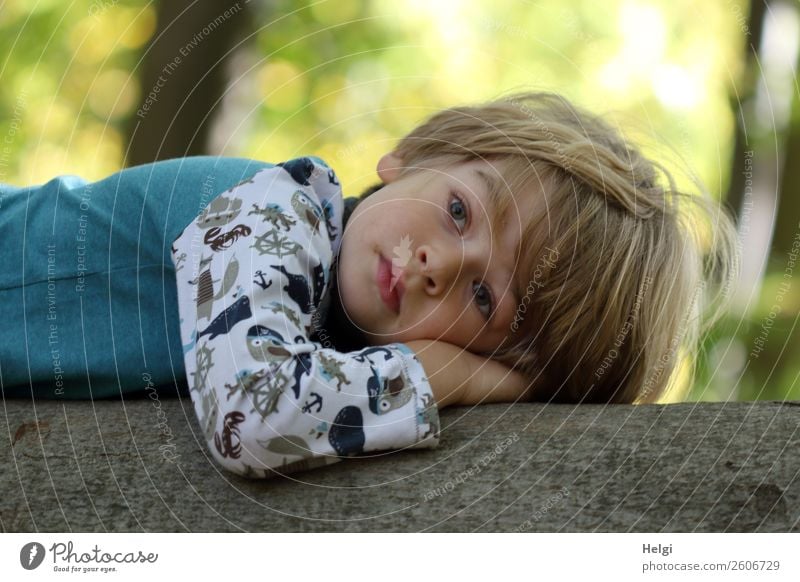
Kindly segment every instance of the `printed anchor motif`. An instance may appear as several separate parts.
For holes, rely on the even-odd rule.
[[[259,172],[216,198],[197,216],[195,229],[186,229],[171,246],[175,264],[194,266],[192,278],[178,276],[182,339],[188,373],[192,379],[191,394],[204,436],[225,467],[247,476],[265,476],[322,466],[369,449],[371,435],[380,433],[401,448],[426,439],[430,447],[438,445],[439,422],[437,408],[420,363],[404,344],[368,347],[348,354],[325,348],[308,338],[314,327],[307,324],[331,306],[323,298],[337,266],[338,255],[319,257],[320,242],[338,250],[343,208],[340,185],[333,171],[324,164],[302,157]],[[210,248],[197,257],[196,239]],[[243,441],[259,443],[255,450],[244,450]],[[381,416],[400,410],[391,420]]]

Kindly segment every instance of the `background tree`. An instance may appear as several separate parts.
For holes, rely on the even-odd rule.
[[[209,151],[209,133],[225,92],[230,83],[227,65],[234,52],[242,48],[253,31],[254,4],[239,1],[231,3],[203,2],[196,0],[172,0],[157,2],[157,29],[144,51],[141,75],[142,99],[136,114],[130,118],[128,125],[128,148],[125,165],[133,166],[162,159],[205,154]]]

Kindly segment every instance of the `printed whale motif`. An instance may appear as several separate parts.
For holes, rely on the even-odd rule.
[[[344,406],[337,414],[328,434],[330,444],[339,456],[353,456],[363,453],[365,442],[364,422],[361,410],[355,406]]]
[[[302,312],[306,314],[310,313],[312,307],[319,304],[323,292],[325,277],[325,271],[324,267],[321,263],[314,267],[312,283],[313,287],[313,299],[305,276],[288,272],[283,265],[271,265],[272,268],[284,274],[288,279],[288,284],[282,288],[287,292],[291,300],[295,302],[300,308]]]
[[[216,336],[228,333],[232,327],[241,321],[252,317],[249,296],[243,296],[217,316],[206,329],[199,333],[195,339],[195,341],[210,333],[209,340],[213,340]]]

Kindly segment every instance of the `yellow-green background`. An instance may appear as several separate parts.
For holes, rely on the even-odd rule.
[[[515,89],[552,89],[596,112],[607,114],[671,165],[684,167],[701,179],[715,198],[726,199],[731,174],[738,88],[745,82],[748,2],[684,0],[645,2],[634,0],[575,1],[387,1],[253,2],[253,35],[239,51],[241,60],[214,132],[210,153],[278,161],[304,154],[318,154],[337,170],[347,196],[376,181],[374,168],[378,158],[419,121],[440,107],[491,98]],[[109,1],[3,0],[0,9],[0,181],[23,185],[41,183],[58,174],[74,174],[96,180],[125,166],[127,140],[126,127],[150,88],[141,86],[142,57],[157,28],[157,4],[140,0]],[[773,374],[763,365],[723,379],[713,372],[719,362],[741,366],[775,293],[776,278],[768,273],[761,302],[745,315],[732,313],[699,353],[700,373],[688,398],[704,400],[800,397],[794,380],[800,367],[793,355],[791,335],[800,295],[793,287],[785,300],[783,318],[771,333]]]

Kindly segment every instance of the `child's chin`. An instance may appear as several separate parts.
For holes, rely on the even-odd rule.
[[[396,334],[383,332],[377,333],[373,333],[367,334],[367,340],[371,346],[378,346],[392,344],[390,343],[409,341],[406,339],[400,339]]]

